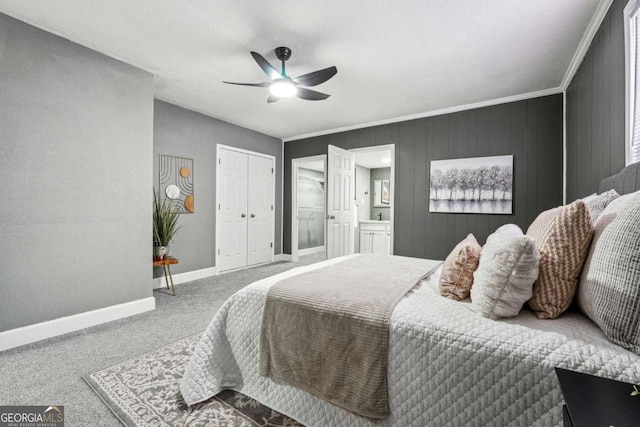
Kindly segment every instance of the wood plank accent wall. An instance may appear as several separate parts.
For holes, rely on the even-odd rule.
[[[614,0],[575,76],[572,80],[566,93],[567,181],[567,202],[571,201],[595,192],[601,179],[619,172],[625,165],[625,69],[624,46],[624,24],[623,11],[628,0]]]
[[[328,144],[348,149],[395,143],[395,208],[394,253],[398,255],[437,259],[444,259],[454,246],[469,233],[474,233],[481,244],[498,227],[507,223],[515,223],[525,230],[541,211],[562,204],[562,127],[563,103],[562,94],[548,96],[460,112],[293,141],[285,143],[284,253],[291,253],[291,159],[327,153]],[[512,215],[449,214],[428,212],[429,161],[433,160],[514,154],[514,210]]]

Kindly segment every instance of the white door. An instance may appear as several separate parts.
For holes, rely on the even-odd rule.
[[[327,181],[326,185],[327,189],[327,259],[354,253],[354,233],[355,209],[354,196],[355,186],[354,177],[355,171],[354,154],[343,149],[330,145],[328,147]]]
[[[274,164],[274,159],[248,155],[248,213],[249,217],[248,228],[248,265],[250,265],[272,261],[273,248],[274,196],[273,182]]]
[[[225,149],[218,149],[218,169],[217,176],[219,181],[218,186],[218,218],[219,224],[217,268],[221,271],[247,266],[247,226],[248,222],[247,213],[247,178],[248,158],[247,154]]]

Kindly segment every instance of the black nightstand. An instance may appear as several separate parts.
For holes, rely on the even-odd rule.
[[[563,405],[564,427],[589,427],[593,426],[636,427],[640,425],[640,395],[636,396],[631,395],[635,387],[631,384],[567,370],[559,368],[555,368],[560,384],[566,405]]]

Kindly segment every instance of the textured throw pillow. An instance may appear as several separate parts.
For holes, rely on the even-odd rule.
[[[477,268],[480,255],[482,249],[473,235],[469,234],[466,238],[457,245],[445,260],[441,273],[439,285],[440,292],[442,296],[459,301],[468,298],[473,282],[473,274]]]
[[[593,240],[581,275],[577,298],[580,309],[603,330],[604,334],[613,342],[640,355],[640,192],[622,196],[609,204],[595,223]]]
[[[592,222],[595,222],[609,203],[621,196],[613,189],[598,195],[594,194],[586,197],[582,199],[585,203],[590,212]]]
[[[532,298],[528,302],[530,307],[540,319],[554,319],[561,315],[570,305],[577,289],[579,276],[588,250],[592,235],[592,224],[589,211],[584,201],[577,200],[568,205],[546,211],[540,214],[528,229],[526,234],[534,238],[541,255],[539,276],[534,285]]]
[[[474,274],[474,284],[471,291],[472,308],[484,316],[489,318],[496,319],[500,317],[512,317],[517,315],[526,301],[531,298],[533,284],[538,276],[540,255],[533,238],[524,235],[519,227],[513,224],[507,224],[497,229],[488,239],[482,250],[478,268]]]

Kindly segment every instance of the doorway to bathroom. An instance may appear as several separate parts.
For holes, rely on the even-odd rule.
[[[355,253],[366,253],[393,254],[394,204],[395,190],[394,170],[395,144],[351,149],[355,156],[355,205],[356,219],[354,229]]]

